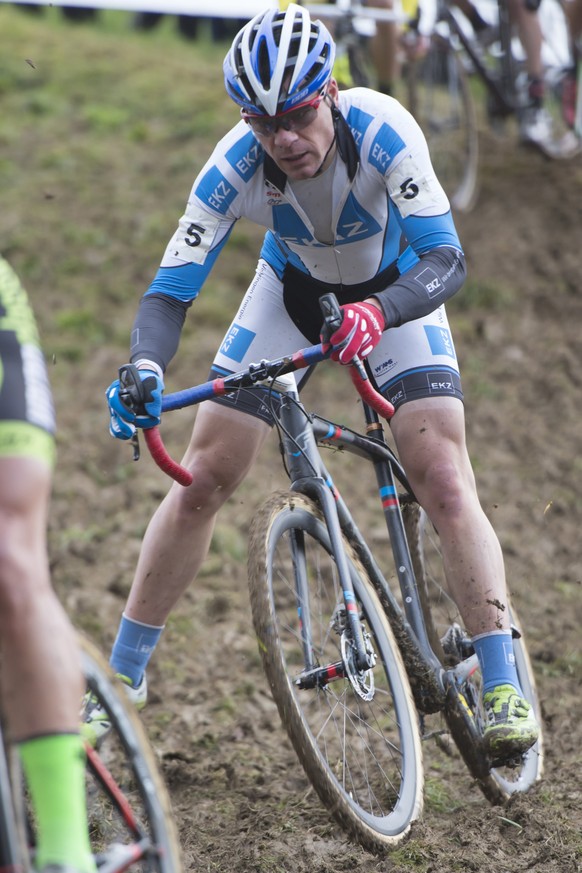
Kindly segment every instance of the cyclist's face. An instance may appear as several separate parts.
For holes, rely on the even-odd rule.
[[[312,178],[317,172],[326,168],[333,158],[334,149],[330,148],[334,139],[334,125],[329,102],[337,103],[338,91],[336,80],[331,79],[327,89],[327,97],[318,104],[313,120],[304,128],[287,130],[281,125],[271,135],[264,135],[257,131],[255,135],[265,150],[273,159],[284,173],[292,180],[302,180]]]

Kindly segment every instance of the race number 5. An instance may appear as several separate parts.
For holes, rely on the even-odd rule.
[[[417,184],[415,184],[412,177],[410,177],[401,182],[400,189],[405,199],[409,200],[413,199],[417,196],[419,192],[419,188]]]
[[[191,247],[196,247],[200,245],[202,237],[205,231],[205,228],[195,223],[191,223],[186,232],[185,243]]]

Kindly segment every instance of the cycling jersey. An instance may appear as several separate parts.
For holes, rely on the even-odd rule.
[[[382,307],[388,328],[396,327],[431,315],[461,286],[465,274],[464,259],[446,196],[435,176],[423,134],[411,115],[395,99],[361,88],[341,92],[335,118],[337,153],[332,169],[304,183],[290,182],[262,147],[243,120],[222,139],[194,183],[185,214],[166,249],[159,271],[141,302],[132,335],[131,360],[150,359],[164,369],[175,352],[186,310],[198,294],[238,219],[243,217],[268,228],[260,256],[277,278],[288,315],[304,337],[316,341],[321,320],[317,302],[322,293],[333,290],[341,302],[360,300],[373,294]],[[237,330],[238,361],[243,361],[252,347],[259,355],[266,330],[274,330],[253,316],[253,327]],[[319,207],[306,194],[309,185],[323,189]]]
[[[39,458],[52,464],[54,457],[54,443],[55,421],[53,404],[44,357],[40,347],[36,323],[25,292],[16,275],[7,262],[0,256],[0,457],[26,456]]]

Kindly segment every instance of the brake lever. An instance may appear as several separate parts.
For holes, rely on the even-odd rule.
[[[119,398],[129,411],[135,413],[143,399],[143,388],[138,369],[134,364],[127,364],[120,367],[118,372],[120,387]]]
[[[140,458],[140,447],[138,435],[137,430],[133,434],[131,438],[130,443],[133,449],[133,460],[137,462]]]
[[[324,343],[329,343],[331,337],[340,327],[343,319],[341,310],[335,294],[329,293],[321,296],[319,302],[323,317],[322,339]]]
[[[368,381],[369,377],[364,365],[363,361],[356,354],[351,360],[350,364],[358,373],[362,381]]]

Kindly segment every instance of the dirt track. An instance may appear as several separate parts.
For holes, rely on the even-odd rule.
[[[470,446],[483,502],[503,542],[514,598],[527,630],[543,707],[547,755],[545,780],[527,796],[515,798],[505,810],[490,808],[458,764],[430,772],[425,814],[408,841],[391,857],[381,860],[348,843],[323,810],[294,758],[263,679],[252,631],[245,581],[245,534],[253,509],[270,489],[281,484],[273,451],[222,513],[211,556],[197,587],[188,594],[170,622],[150,672],[151,704],[143,715],[159,754],[171,789],[188,871],[323,873],[389,871],[520,873],[573,873],[582,869],[582,752],[581,656],[582,594],[582,464],[580,454],[582,287],[582,164],[550,165],[536,154],[490,144],[479,203],[472,215],[459,217],[458,225],[468,258],[470,278],[465,296],[450,307],[465,385]],[[64,399],[70,387],[57,382],[61,430],[70,446],[61,456],[54,501],[51,542],[55,580],[70,610],[101,646],[109,649],[130,580],[145,524],[167,485],[147,459],[131,467],[124,448],[107,437],[104,409],[76,419]],[[120,362],[118,349],[104,345],[87,379],[98,397]],[[204,375],[219,329],[202,349],[189,339],[188,371]],[[174,447],[184,444],[190,421],[185,413],[169,430]],[[176,386],[190,379],[184,366],[175,375]],[[134,301],[119,314],[129,327]],[[66,538],[60,531],[86,531]]]

